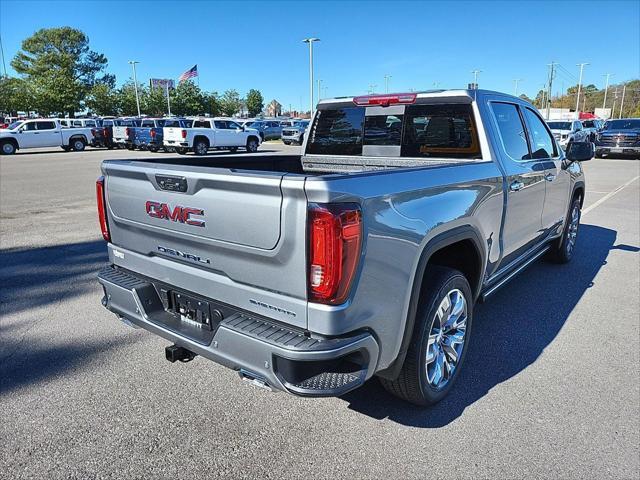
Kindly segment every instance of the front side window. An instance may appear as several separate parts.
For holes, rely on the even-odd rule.
[[[405,124],[401,153],[403,157],[480,158],[481,154],[478,137],[473,117],[471,105],[417,105],[407,106],[405,110]]]
[[[229,121],[228,124],[228,128],[233,129],[241,129],[240,125],[235,122],[231,121]]]
[[[347,107],[327,110],[318,110],[316,119],[311,130],[307,148],[307,152],[313,154],[346,155],[362,155],[363,132],[365,111],[363,107]]]
[[[512,158],[516,160],[530,160],[530,155],[526,132],[525,128],[516,105],[507,103],[494,103],[490,104],[495,117],[502,142],[506,153]]]
[[[403,115],[374,115],[374,116],[365,116],[364,145],[400,145],[401,139],[403,120]]]
[[[29,131],[34,131],[37,129],[36,124],[36,122],[29,122],[24,125],[23,129]]]
[[[193,128],[211,128],[211,124],[210,121],[199,120],[195,120],[193,124]]]
[[[217,120],[213,122],[216,129],[226,129],[227,127],[227,122],[225,121],[221,121]]]
[[[525,107],[524,112],[528,125],[531,136],[532,158],[537,159],[556,157],[557,153],[554,142],[552,138],[540,117],[534,113],[531,109]],[[577,124],[580,122],[574,122]]]

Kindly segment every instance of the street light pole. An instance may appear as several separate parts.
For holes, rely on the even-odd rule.
[[[303,40],[304,43],[308,43],[309,47],[309,58],[310,86],[310,116],[312,116],[314,109],[314,96],[313,65],[313,42],[320,41],[320,39],[311,37]]]
[[[481,71],[476,69],[471,72],[474,76],[474,87],[477,88],[477,82],[479,73],[483,72]]]
[[[517,96],[518,94],[518,84],[524,79],[514,79],[515,86],[514,91],[514,96]]]
[[[620,108],[619,119],[621,119],[624,105],[624,101],[626,89],[626,83],[625,85],[624,83],[623,88],[621,103]]]
[[[606,106],[606,102],[608,90],[609,80],[612,75],[614,75],[615,74],[608,73],[607,74],[603,74],[603,76],[606,76],[606,81],[604,98],[603,103],[603,110]]]
[[[128,63],[132,65],[133,70],[134,88],[135,88],[136,102],[137,107],[138,117],[141,117],[140,103],[139,98],[138,90],[137,86],[136,67],[135,65],[141,62],[135,61],[128,61]]]
[[[318,101],[320,101],[321,97],[321,91],[322,79],[318,79],[317,81],[317,85]]]
[[[389,87],[388,89],[389,79],[393,77],[390,75],[384,75],[385,85],[385,93],[389,93]]]
[[[576,65],[580,67],[580,70],[578,86],[576,104],[576,110],[575,108],[576,118],[580,117],[579,116],[579,102],[581,90],[581,86],[583,74],[583,70],[584,66],[589,65],[588,63],[581,63]]]

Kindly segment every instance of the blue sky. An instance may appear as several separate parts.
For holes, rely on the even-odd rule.
[[[0,0],[0,28],[9,74],[13,73],[9,65],[22,40],[40,28],[69,25],[87,32],[92,48],[109,58],[109,71],[115,74],[119,85],[132,75],[127,60],[138,59],[138,79],[175,78],[194,64],[198,64],[201,88],[220,92],[235,87],[243,96],[250,87],[261,90],[267,101],[276,98],[286,107],[308,107],[308,47],[300,41],[310,35],[321,39],[314,49],[316,77],[327,87],[322,96],[340,96],[366,93],[370,84],[377,84],[376,91],[384,91],[384,74],[391,75],[390,91],[432,89],[435,83],[447,88],[464,87],[472,80],[471,70],[480,69],[479,87],[513,93],[515,78],[521,78],[519,92],[533,96],[546,81],[548,63],[555,61],[562,65],[553,89],[554,93],[577,82],[578,62],[588,62],[583,81],[604,87],[604,73],[614,73],[612,83],[640,77],[640,1],[461,2],[307,2],[299,1],[279,2],[264,0],[259,2],[151,1],[22,1]]]

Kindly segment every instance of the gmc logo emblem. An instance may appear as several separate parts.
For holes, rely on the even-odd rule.
[[[190,218],[193,216],[204,216],[204,210],[195,208],[176,206],[172,210],[168,204],[151,201],[146,201],[146,213],[153,218],[158,218],[183,223],[194,226],[204,227],[206,223],[202,220]]]

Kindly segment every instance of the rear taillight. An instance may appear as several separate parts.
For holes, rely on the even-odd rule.
[[[97,130],[92,128],[91,131],[92,136],[94,136],[95,138],[96,131]]]
[[[127,127],[125,131],[126,136],[129,136],[130,134],[130,128]]]
[[[110,135],[110,130],[108,128],[104,128],[103,131],[103,133],[105,137],[109,137]]]
[[[98,214],[101,231],[103,237],[105,241],[110,242],[110,236],[106,212],[105,187],[105,180],[104,176],[100,176],[96,182],[96,194]]]
[[[355,276],[361,251],[362,235],[362,223],[361,210],[357,204],[340,204],[318,204],[312,205],[308,212],[309,248],[308,285],[310,301],[327,304],[341,304],[347,299],[351,285]]]
[[[417,97],[417,93],[405,93],[401,94],[372,95],[355,97],[352,101],[357,105],[374,105],[387,106],[393,104],[413,104]]]
[[[153,129],[150,130],[150,135],[153,140],[156,136],[156,131]]]
[[[182,131],[181,129],[181,137],[184,139],[186,139],[187,135],[187,131],[183,129]]]

